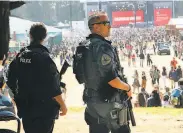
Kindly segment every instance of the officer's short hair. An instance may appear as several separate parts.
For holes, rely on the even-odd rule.
[[[30,31],[29,33],[34,41],[41,41],[45,39],[47,35],[47,31],[46,28],[43,23],[38,23],[34,24],[31,26]]]
[[[91,32],[93,28],[93,24],[100,21],[101,16],[105,16],[107,14],[104,12],[98,12],[96,13],[95,13],[89,16],[88,22],[88,26],[90,30]]]

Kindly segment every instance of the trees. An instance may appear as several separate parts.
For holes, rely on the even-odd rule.
[[[52,25],[59,22],[63,22],[73,20],[71,21],[76,21],[83,20],[84,17],[83,4],[78,1],[31,1],[24,6],[12,12],[12,15],[18,16],[22,18],[28,19],[34,21],[40,21],[46,23],[44,24]]]

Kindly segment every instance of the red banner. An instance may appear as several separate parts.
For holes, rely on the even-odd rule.
[[[97,12],[95,11],[91,11],[87,14],[90,16],[94,14],[95,13]]]
[[[115,27],[122,25],[128,25],[130,23],[134,23],[135,21],[135,15],[134,11],[115,11],[117,12],[112,12],[112,26]],[[138,10],[137,12],[136,10],[136,22],[144,22],[144,12],[142,10]]]
[[[154,9],[154,25],[158,26],[162,26],[168,24],[169,21],[172,17],[172,10],[169,8],[165,8],[167,9]]]

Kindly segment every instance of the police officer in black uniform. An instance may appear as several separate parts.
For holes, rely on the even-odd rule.
[[[56,66],[52,59],[50,57],[48,49],[42,45],[45,38],[46,38],[47,32],[45,26],[39,23],[31,26],[30,31],[30,37],[31,41],[30,45],[22,49],[16,57],[11,63],[8,70],[7,75],[7,84],[15,95],[15,100],[17,107],[18,111],[18,115],[22,118],[23,126],[26,133],[52,133],[55,121],[58,116],[59,110],[61,111],[60,116],[67,114],[67,109],[65,104],[61,96],[60,83],[60,76]]]
[[[86,122],[89,126],[89,132],[92,133],[109,133],[110,131],[113,133],[130,133],[130,129],[128,124],[126,125],[120,126],[120,128],[116,129],[110,129],[106,123],[101,118],[102,115],[105,117],[106,114],[102,114],[106,109],[107,105],[111,103],[111,101],[110,101],[114,94],[115,94],[120,90],[126,91],[127,95],[131,98],[131,87],[127,84],[120,80],[116,71],[116,58],[115,53],[110,41],[106,40],[105,37],[109,37],[110,33],[111,26],[107,15],[103,13],[98,13],[89,17],[88,25],[91,32],[90,36],[85,39],[90,41],[90,46],[92,53],[92,59],[87,59],[86,68],[86,77],[85,88],[84,92],[83,97],[84,102],[88,105],[85,111],[85,120]]]

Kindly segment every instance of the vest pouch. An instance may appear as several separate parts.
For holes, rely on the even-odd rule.
[[[128,123],[128,111],[127,107],[122,107],[124,108],[120,110],[119,113],[119,125],[121,126],[129,124]]]
[[[106,124],[108,128],[112,130],[116,130],[120,128],[120,126],[118,122],[119,120],[119,111],[121,108],[116,107],[116,103],[112,102],[114,103],[89,103],[87,106],[87,112],[93,117],[97,119],[98,119],[98,124]],[[120,104],[121,106],[119,107],[122,107],[122,105]]]

